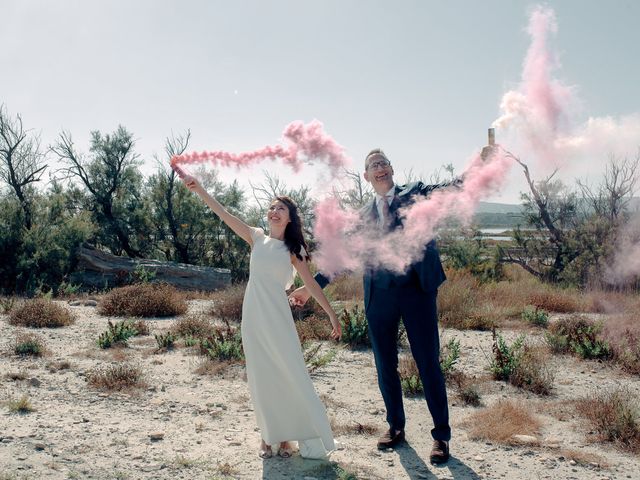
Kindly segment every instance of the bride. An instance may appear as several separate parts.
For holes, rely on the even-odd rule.
[[[266,235],[262,229],[251,227],[229,212],[215,199],[209,195],[194,177],[184,174],[180,176],[189,190],[196,193],[233,231],[251,246],[250,274],[243,302],[241,330],[248,382],[257,422],[262,435],[260,454],[261,458],[270,458],[274,452],[283,457],[291,457],[293,450],[292,441],[297,441],[301,456],[308,458],[325,458],[335,445],[325,408],[317,395],[307,371],[285,290],[290,286],[296,271],[312,295],[327,314],[333,328],[331,335],[334,339],[340,339],[341,327],[336,315],[310,271],[308,264],[309,260],[297,206],[288,196],[278,196],[271,202],[267,217],[270,231]]]

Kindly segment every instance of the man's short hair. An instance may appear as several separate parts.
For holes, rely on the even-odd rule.
[[[365,158],[365,170],[367,170],[369,163],[371,158],[377,156],[381,157],[385,159],[390,163],[390,161],[384,152],[381,148],[375,148],[370,151]]]

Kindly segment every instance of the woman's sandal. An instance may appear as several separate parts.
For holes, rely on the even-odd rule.
[[[289,458],[292,456],[293,452],[293,448],[289,442],[281,442],[278,451],[278,455],[283,458]]]
[[[259,453],[259,457],[263,459],[267,459],[272,457],[273,456],[273,452],[271,446],[266,444],[262,439]]]

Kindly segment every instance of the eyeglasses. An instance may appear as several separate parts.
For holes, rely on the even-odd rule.
[[[388,167],[390,164],[389,160],[383,159],[382,160],[378,160],[370,163],[367,168],[367,170],[374,170],[379,168],[382,169]]]

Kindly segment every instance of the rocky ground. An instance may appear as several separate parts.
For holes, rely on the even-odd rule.
[[[0,315],[0,480],[17,479],[308,479],[347,479],[350,472],[360,479],[625,479],[640,478],[640,459],[606,444],[591,443],[588,426],[577,416],[556,414],[569,401],[606,388],[625,385],[635,394],[640,395],[640,379],[628,375],[609,364],[563,356],[549,357],[549,365],[556,375],[554,393],[549,397],[540,397],[490,379],[487,375],[492,341],[490,332],[446,330],[442,341],[456,337],[462,346],[458,369],[481,380],[482,409],[503,398],[519,400],[542,421],[542,429],[530,445],[506,446],[491,442],[470,440],[468,436],[468,420],[478,408],[463,405],[451,390],[452,458],[445,467],[428,465],[430,418],[423,399],[407,398],[407,445],[394,451],[379,452],[375,448],[376,433],[369,432],[370,427],[384,428],[384,412],[370,351],[352,351],[326,343],[322,349],[337,348],[335,360],[313,372],[312,379],[334,422],[340,447],[327,462],[305,460],[298,456],[263,460],[257,456],[259,438],[242,367],[231,367],[221,375],[204,375],[194,372],[202,361],[192,348],[183,348],[157,354],[154,335],[131,339],[128,348],[101,350],[96,345],[97,336],[106,329],[108,318],[97,315],[93,306],[68,306],[78,318],[74,325],[58,329],[42,329],[37,332],[44,337],[49,353],[41,358],[20,359],[10,352],[17,330]],[[133,393],[105,393],[88,386],[87,373],[103,364],[125,360],[142,367],[147,386]],[[11,413],[5,402],[27,395],[35,411],[24,414]],[[150,319],[152,334],[167,330],[175,319]],[[190,300],[191,312],[206,308],[206,301]],[[364,434],[353,431],[356,425],[363,425]],[[511,331],[504,334],[511,339],[518,333]]]

